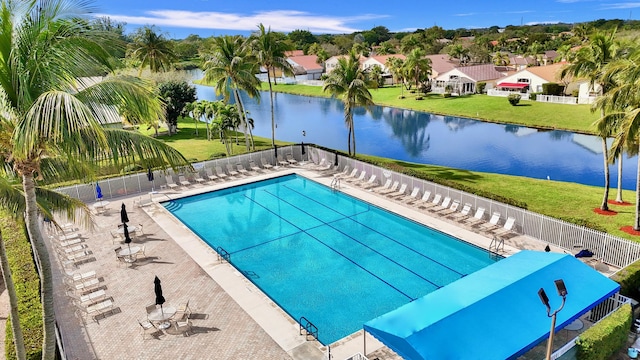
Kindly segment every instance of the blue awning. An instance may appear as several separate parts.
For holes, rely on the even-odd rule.
[[[543,287],[549,297],[552,311],[560,306],[561,301],[554,284],[554,280],[563,279],[568,293],[564,309],[557,314],[556,330],[559,330],[619,290],[619,285],[572,256],[565,254],[530,251],[522,251],[461,279],[410,303],[366,323],[364,329],[404,358],[412,360],[425,359],[508,359],[518,357],[549,336],[551,321],[538,295],[539,288]]]

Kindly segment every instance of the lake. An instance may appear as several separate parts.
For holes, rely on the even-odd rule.
[[[436,115],[423,112],[379,106],[372,106],[368,112],[363,107],[356,110],[354,117],[357,154],[372,155],[418,163],[439,165],[468,170],[571,182],[600,186],[604,184],[601,140],[597,137],[564,131],[543,131],[515,125],[494,124],[466,118]],[[340,100],[275,93],[276,138],[283,141],[312,143],[347,152],[347,130],[344,123],[343,105]],[[271,118],[268,92],[262,92],[261,103],[247,97],[242,98],[255,123],[254,135],[271,138]],[[637,165],[637,159],[625,157],[622,184],[625,189],[635,189]],[[214,100],[216,94],[212,87],[196,85],[198,99]],[[611,165],[611,187],[617,186],[617,165]]]

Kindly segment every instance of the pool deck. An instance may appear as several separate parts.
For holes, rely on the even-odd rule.
[[[54,275],[56,313],[68,359],[111,359],[124,357],[139,359],[246,359],[250,358],[319,360],[324,358],[329,349],[318,342],[300,335],[297,323],[232,266],[219,258],[213,250],[166,210],[158,202],[292,173],[296,173],[329,186],[334,174],[299,167],[285,168],[223,182],[196,184],[175,191],[163,190],[158,193],[140,195],[112,200],[110,212],[96,216],[96,221],[100,228],[93,231],[79,230],[91,253],[89,261],[67,270],[79,273],[95,270],[100,281],[100,286],[113,301],[115,308],[100,317],[97,322],[90,319],[83,322],[69,296],[65,295],[64,270],[53,249],[51,253]],[[491,239],[470,228],[392,200],[343,182],[339,190],[428,226],[486,249],[490,247]],[[145,306],[154,303],[153,278],[157,275],[161,280],[166,304],[175,306],[188,300],[193,313],[191,330],[188,336],[171,328],[164,332],[158,332],[144,339],[137,319],[146,320]],[[144,235],[137,236],[131,246],[145,246],[146,257],[124,266],[115,259],[114,248],[127,245],[114,244],[109,232],[115,230],[120,221],[119,206],[126,203],[131,225],[143,224]],[[362,330],[331,345],[333,359],[341,360],[364,350]],[[522,249],[543,250],[547,244],[526,236],[517,236],[505,241],[503,256],[508,256]],[[366,352],[384,359],[392,359],[396,356],[371,336],[366,336]],[[134,202],[151,196],[155,202],[143,207],[136,207]],[[213,209],[209,215],[214,225],[217,215]],[[564,251],[551,245],[552,251]]]

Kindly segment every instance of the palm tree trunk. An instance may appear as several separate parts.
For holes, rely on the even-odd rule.
[[[24,343],[24,339],[20,324],[20,320],[18,310],[18,301],[6,253],[6,249],[2,238],[2,234],[0,232],[0,266],[6,289],[9,296],[10,308],[10,320],[12,328],[14,342],[16,353],[16,358],[19,360],[26,360],[26,352]]]
[[[610,185],[610,175],[608,159],[608,150],[606,141],[606,137],[602,137],[603,156],[604,160],[604,173],[605,179],[603,200],[601,206],[601,210],[606,211],[608,210],[608,200]]]
[[[618,182],[617,187],[618,185],[617,193],[616,202],[621,203],[623,203],[622,192],[622,172],[623,168],[622,159],[623,158],[622,153],[622,151],[619,155],[618,160]]]
[[[53,287],[51,265],[48,251],[38,224],[38,212],[36,200],[35,184],[32,172],[27,172],[22,174],[23,180],[23,186],[26,205],[25,220],[27,229],[35,254],[36,263],[39,267],[41,287],[41,299],[43,311],[43,320],[44,326],[42,356],[42,360],[54,360],[56,340],[55,335],[55,316],[53,300]]]
[[[638,167],[637,174],[636,195],[636,203],[635,220],[633,229],[637,231],[640,231],[640,156],[638,156]]]
[[[274,99],[272,87],[271,80],[269,73],[267,70],[269,88],[270,96],[270,102],[271,118],[272,138],[272,147],[275,147],[275,124],[274,103]]]
[[[248,125],[245,117],[244,110],[240,96],[237,88],[234,88],[234,95],[236,102],[238,113],[240,117],[240,119],[245,125],[243,131],[244,131],[246,150],[248,151],[250,150],[250,146],[248,134]]]

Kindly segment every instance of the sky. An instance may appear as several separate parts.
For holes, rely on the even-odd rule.
[[[126,32],[131,32],[143,25],[156,25],[167,37],[179,39],[194,33],[203,37],[231,34],[249,35],[261,23],[275,31],[288,32],[298,29],[307,30],[315,34],[347,34],[383,25],[393,32],[411,31],[436,25],[446,29],[468,28],[547,23],[573,23],[604,19],[640,20],[640,2],[621,2],[617,0],[543,0],[525,1],[503,0],[456,0],[452,1],[408,0],[399,1],[377,0],[364,1],[352,0],[296,1],[272,0],[95,0],[96,16],[108,16],[115,20],[127,23]]]

